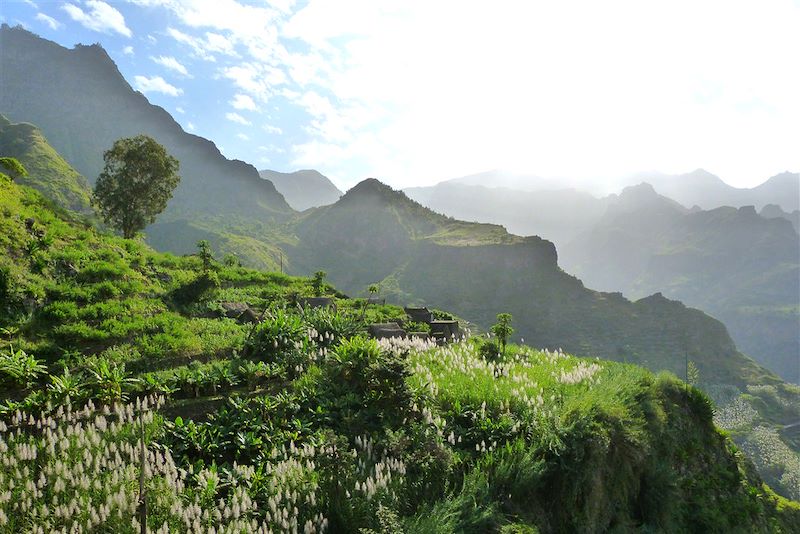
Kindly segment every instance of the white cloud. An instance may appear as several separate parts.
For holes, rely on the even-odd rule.
[[[179,106],[175,108],[175,111],[181,114],[184,114],[185,112],[185,110],[181,107]]]
[[[267,102],[277,91],[277,88],[287,82],[287,78],[284,72],[278,68],[268,64],[258,63],[253,61],[223,68],[221,72],[223,77],[231,80],[237,88],[263,102]]]
[[[242,94],[235,94],[234,99],[229,102],[234,109],[240,110],[257,111],[258,108],[253,100],[250,96]]]
[[[267,132],[267,133],[280,135],[283,134],[283,130],[280,128],[276,126],[270,125],[263,125],[263,130]]]
[[[753,184],[782,169],[800,167],[796,147],[800,145],[800,70],[787,67],[797,63],[796,27],[800,26],[800,7],[789,0],[770,0],[754,4],[716,0],[700,3],[678,0],[662,5],[631,0],[503,3],[501,7],[451,1],[387,3],[311,0],[281,30],[287,37],[305,40],[309,50],[291,57],[290,75],[295,83],[316,86],[294,99],[313,116],[307,127],[313,138],[294,147],[295,164],[314,165],[334,174],[352,174],[355,168],[406,186],[430,175],[445,178],[500,167],[554,176],[609,177],[654,167],[673,173],[706,166],[737,185]],[[384,149],[371,154],[379,138]]]
[[[122,51],[123,51],[123,54],[130,55],[134,55],[134,49],[133,47],[129,45],[130,46],[125,46]]]
[[[260,151],[269,152],[271,152],[281,154],[285,153],[286,151],[285,149],[272,144],[269,145],[261,145],[256,148]]]
[[[33,8],[38,10],[38,6],[34,1],[30,0],[24,0],[24,3],[32,7]]]
[[[232,84],[237,95],[230,103],[237,110],[255,111],[280,106],[298,107],[308,116],[298,129],[308,135],[292,148],[293,165],[311,166],[352,181],[373,174],[401,186],[419,183],[420,177],[450,177],[495,167],[551,175],[603,178],[654,167],[671,173],[705,166],[736,185],[751,185],[780,170],[800,168],[796,147],[800,145],[800,70],[788,67],[797,63],[796,27],[800,26],[800,7],[795,0],[764,0],[758,3],[678,0],[664,4],[632,0],[541,2],[466,3],[458,0],[387,2],[307,0],[292,14],[293,0],[258,5],[231,0],[131,0],[170,11],[174,25],[167,33],[207,61],[220,60],[219,76]]]
[[[151,55],[151,60],[160,65],[168,69],[187,77],[191,77],[186,67],[173,57],[171,56],[164,56],[152,57]]]
[[[220,34],[210,32],[206,32],[203,37],[191,35],[175,28],[169,27],[166,32],[175,40],[190,47],[193,51],[194,55],[202,59],[209,61],[216,61],[214,54],[221,54],[231,56],[237,56],[233,43],[226,37]]]
[[[49,26],[51,30],[56,30],[63,26],[62,24],[55,19],[43,13],[39,12],[35,17],[35,19]]]
[[[186,129],[189,131],[195,131],[196,127],[195,126],[192,122],[188,121],[187,121],[186,125]]]
[[[253,124],[245,118],[239,114],[234,112],[228,112],[225,116],[227,120],[248,126]]]
[[[192,48],[196,56],[208,61],[215,61],[214,57],[206,51],[201,40],[169,26],[167,29],[167,33],[174,39],[180,43],[185,44]]]
[[[251,140],[250,139],[250,137],[243,133],[238,133],[237,136],[240,140],[247,141]]]
[[[167,82],[160,76],[155,76],[150,78],[140,75],[134,76],[134,78],[137,89],[143,93],[153,92],[165,94],[171,96],[178,96],[182,94],[183,90],[172,85]]]
[[[68,3],[62,6],[62,9],[67,12],[72,19],[87,28],[98,32],[110,34],[114,33],[118,33],[126,37],[131,37],[132,33],[126,24],[123,15],[116,9],[110,5],[100,0],[86,0],[85,4],[88,9],[88,12],[73,4]]]

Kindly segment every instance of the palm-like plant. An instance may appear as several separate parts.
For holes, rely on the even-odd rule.
[[[50,383],[47,387],[47,391],[48,397],[60,403],[67,403],[73,400],[80,399],[84,393],[84,383],[81,376],[77,374],[72,374],[67,366],[64,366],[64,370],[63,374],[59,376],[53,375],[50,376]]]
[[[0,354],[0,377],[3,377],[14,384],[24,388],[30,387],[48,369],[43,364],[32,355],[27,354],[23,349],[15,350],[11,344],[9,352]]]
[[[131,385],[137,382],[137,380],[129,377],[125,372],[124,365],[117,365],[111,364],[106,360],[101,360],[96,365],[89,369],[89,371],[93,378],[92,382],[96,390],[96,395],[101,402],[108,404],[125,400],[127,399],[127,394],[125,390]]]

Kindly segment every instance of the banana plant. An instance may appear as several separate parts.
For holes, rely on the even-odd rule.
[[[117,365],[111,364],[106,360],[102,360],[89,369],[89,372],[93,378],[92,383],[95,388],[97,397],[100,401],[106,404],[123,401],[127,399],[127,394],[126,389],[139,381],[129,377],[126,373],[123,365]]]
[[[27,354],[23,349],[15,350],[11,344],[9,350],[10,351],[0,354],[0,376],[13,384],[23,388],[28,388],[42,375],[46,373],[47,369],[43,364],[32,355]]]
[[[50,399],[60,403],[68,403],[73,400],[80,400],[83,396],[85,392],[84,387],[84,383],[81,376],[77,374],[72,374],[67,366],[64,366],[64,370],[61,376],[53,375],[50,376],[50,383],[47,387],[47,394]]]

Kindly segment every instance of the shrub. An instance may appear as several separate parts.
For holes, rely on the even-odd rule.
[[[342,340],[353,336],[359,332],[363,327],[363,323],[356,317],[350,316],[338,311],[320,308],[306,310],[303,317],[305,323],[315,331],[317,344],[324,347],[328,347],[334,345]]]
[[[268,313],[264,321],[255,327],[250,336],[245,343],[244,352],[248,357],[268,363],[279,365],[290,376],[295,376],[300,373],[314,355],[310,347],[307,330],[305,325],[300,317],[280,308]]]

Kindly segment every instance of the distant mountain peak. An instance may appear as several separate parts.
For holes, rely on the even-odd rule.
[[[299,211],[304,211],[310,208],[334,204],[344,194],[329,179],[318,171],[313,169],[305,169],[286,173],[265,169],[258,172],[261,178],[270,180],[284,197],[291,207]]]
[[[379,198],[386,201],[397,200],[411,201],[403,192],[394,189],[375,178],[368,178],[363,180],[354,186],[345,193],[340,200],[340,202],[346,202],[360,200],[368,198]]]
[[[671,199],[659,194],[651,184],[643,181],[642,183],[624,188],[613,204],[609,208],[611,212],[636,212],[644,210],[663,209],[682,213],[687,210],[678,203]]]
[[[644,197],[653,198],[659,196],[654,187],[650,183],[644,182],[638,183],[640,184],[625,187],[619,196],[620,198],[627,197]]]

